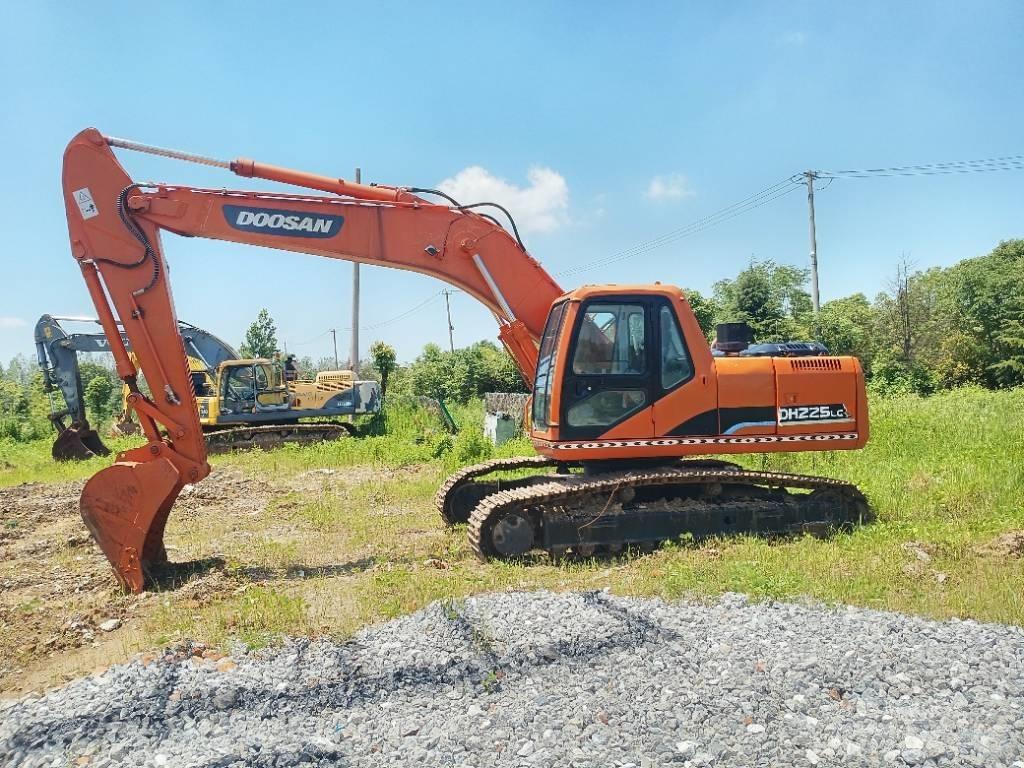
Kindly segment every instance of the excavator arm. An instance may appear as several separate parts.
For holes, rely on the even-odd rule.
[[[86,412],[83,382],[81,378],[78,356],[81,352],[109,352],[109,343],[104,333],[66,333],[59,320],[89,321],[89,318],[58,317],[45,314],[36,323],[34,336],[38,365],[42,374],[44,389],[50,400],[50,420],[58,434],[50,452],[55,460],[80,460],[110,453],[97,432],[90,426]],[[64,408],[59,408],[52,394],[55,389],[59,391],[64,402]],[[64,423],[68,417],[71,423]]]
[[[162,538],[167,516],[182,486],[205,478],[210,470],[173,302],[161,240],[161,229],[184,236],[230,241],[419,272],[444,280],[482,301],[499,323],[499,336],[529,381],[537,364],[537,345],[551,305],[563,292],[553,279],[495,219],[464,206],[435,204],[405,188],[370,186],[243,160],[224,162],[150,147],[104,136],[89,128],[71,140],[64,154],[63,185],[72,255],[77,260],[115,359],[118,374],[132,391],[129,399],[148,441],[145,446],[119,454],[115,464],[92,477],[82,492],[81,513],[124,587],[139,592],[166,560]],[[241,176],[261,178],[328,193],[332,196],[240,191],[135,182],[112,154],[115,146],[226,168]],[[141,368],[153,396],[147,398],[135,384]],[[139,363],[136,367],[121,336],[122,327]]]

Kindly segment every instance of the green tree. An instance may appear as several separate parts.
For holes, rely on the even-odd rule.
[[[263,308],[259,312],[257,318],[249,327],[246,333],[245,340],[239,349],[243,357],[264,358],[269,358],[279,351],[278,341],[276,335],[276,327],[267,309]]]
[[[4,375],[5,380],[12,381],[22,387],[26,387],[30,384],[32,377],[38,370],[36,363],[23,354],[18,354],[13,357]]]
[[[951,354],[963,363],[963,369],[944,379],[949,383],[960,383],[959,379],[964,377],[990,387],[1024,385],[1024,239],[1003,241],[988,255],[961,261],[949,270],[949,286],[946,305],[956,331],[947,342]]]
[[[822,305],[819,313],[817,338],[827,347],[832,354],[841,355],[852,355],[858,357],[866,368],[870,369],[876,351],[875,332],[876,321],[872,304],[863,293],[858,293],[850,296],[830,301]]]
[[[394,348],[380,340],[376,340],[370,346],[369,351],[375,370],[380,374],[381,390],[382,401],[386,396],[389,376],[396,367],[397,356]]]
[[[713,336],[715,331],[716,317],[719,311],[715,301],[704,296],[698,291],[690,289],[685,289],[684,294],[705,336],[710,340]]]
[[[481,394],[488,392],[528,392],[529,390],[516,363],[506,351],[489,341],[481,341],[471,347],[473,354],[479,355],[482,365],[477,383],[477,388]]]
[[[109,376],[97,375],[90,379],[85,387],[84,395],[87,408],[87,414],[95,426],[110,416],[110,405],[114,388]]]
[[[15,381],[3,377],[0,381],[0,418],[12,419],[24,417],[29,412],[29,402],[25,389]]]
[[[811,316],[811,300],[806,288],[810,270],[784,265],[778,265],[770,261],[753,262],[734,279],[718,281],[714,286],[714,301],[718,308],[717,322],[746,322],[752,327],[755,340],[761,342],[791,340],[808,335]]]
[[[311,357],[307,355],[295,360],[296,367],[298,368],[298,376],[302,379],[314,379],[318,369],[315,366]]]
[[[335,370],[340,366],[336,365],[335,357],[331,356],[325,356],[319,358],[313,366],[315,372]]]
[[[1009,320],[1003,331],[996,335],[995,339],[1004,353],[1004,357],[988,365],[987,369],[998,383],[1005,386],[1014,386],[1024,382],[1024,324],[1019,320]]]
[[[453,352],[444,351],[436,344],[426,344],[422,353],[408,368],[409,387],[414,394],[436,397],[451,402],[463,402],[472,397],[478,397],[487,392],[499,391],[524,392],[528,390],[514,363],[506,352],[489,341],[482,341]]]

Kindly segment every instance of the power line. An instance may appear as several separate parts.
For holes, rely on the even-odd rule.
[[[328,334],[332,332],[330,328],[314,337],[305,341],[297,342],[293,342],[292,346],[296,347],[299,346],[303,346],[311,344],[321,339]]]
[[[360,330],[375,330],[390,325],[411,315],[434,302],[442,296],[444,291],[443,290],[435,293],[420,303],[401,313],[387,320],[365,326],[361,326]],[[347,331],[352,329],[343,329]]]
[[[359,327],[361,331],[366,331],[378,329],[392,324],[407,317],[435,301],[442,296],[444,291],[439,291],[418,304],[403,312],[389,319],[373,324]],[[295,343],[291,343],[293,347],[305,346],[316,342],[329,334],[333,334],[337,332],[347,332],[352,330],[350,327],[348,328],[339,328],[329,329],[308,340]],[[451,293],[458,293],[458,291],[451,291]]]
[[[752,195],[682,227],[595,261],[573,267],[555,274],[559,276],[568,276],[592,269],[605,266],[664,246],[723,223],[731,219],[774,201],[801,187],[800,174],[780,181]]]
[[[850,169],[834,171],[817,171],[820,178],[866,178],[977,173],[984,173],[1001,171],[1024,170],[1024,155],[1013,155],[993,158],[912,165],[864,169]]]
[[[600,259],[554,273],[562,278],[604,266],[633,257],[689,237],[774,201],[803,186],[805,174],[795,174],[742,200],[677,229]],[[957,161],[867,169],[851,169],[832,171],[814,171],[815,178],[827,180],[827,184],[816,191],[824,191],[836,178],[878,178],[885,177],[942,175],[1024,170],[1024,155],[1010,155],[993,158]]]

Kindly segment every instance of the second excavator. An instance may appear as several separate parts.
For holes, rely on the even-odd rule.
[[[586,286],[566,293],[527,251],[507,210],[490,202],[466,204],[428,188],[365,185],[240,159],[228,162],[139,144],[87,129],[72,139],[64,154],[63,186],[72,255],[79,265],[148,442],[90,478],[81,495],[81,514],[124,586],[139,592],[166,559],[162,538],[165,523],[181,487],[201,480],[210,470],[175,316],[160,232],[230,241],[419,272],[455,285],[490,308],[499,326],[498,334],[532,388],[530,438],[539,456],[485,463],[456,473],[440,489],[436,502],[445,522],[466,523],[470,546],[482,558],[516,558],[539,549],[558,556],[647,547],[684,535],[742,531],[762,533],[826,532],[851,526],[870,513],[864,496],[849,483],[828,478],[750,470],[705,455],[857,449],[869,439],[867,402],[862,367],[853,357],[714,357],[681,289],[666,284]],[[299,193],[242,191],[133,181],[114,155],[113,148],[148,152],[303,188]],[[120,339],[118,317],[139,361],[136,368]],[[140,368],[153,395],[137,390]],[[502,480],[510,470],[531,471],[527,476]]]
[[[234,348],[210,332],[180,320],[177,325],[185,349],[191,384],[208,450],[216,453],[239,449],[276,447],[283,444],[326,441],[358,434],[353,419],[378,413],[381,402],[380,384],[374,380],[358,381],[350,370],[319,371],[312,380],[287,376],[286,366],[279,361],[264,358],[242,359]],[[35,327],[35,345],[45,391],[51,396],[51,421],[58,433],[51,451],[55,460],[82,460],[110,452],[87,420],[83,384],[79,370],[78,353],[111,352],[110,344],[104,333],[66,333],[59,320],[98,323],[96,319],[42,315]],[[122,412],[113,430],[118,434],[136,434],[140,426],[131,419],[130,389],[125,385],[122,400]],[[134,361],[130,340],[122,330],[119,340]],[[52,395],[54,388],[60,392],[66,406],[60,409]]]

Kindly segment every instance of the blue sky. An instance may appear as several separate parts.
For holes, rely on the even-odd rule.
[[[403,3],[8,3],[0,33],[3,168],[0,309],[0,361],[31,350],[31,326],[40,314],[93,314],[85,288],[69,254],[60,186],[60,161],[65,143],[82,128],[227,159],[239,156],[342,177],[361,165],[364,181],[423,186],[446,183],[464,196],[500,195],[522,219],[530,252],[557,275],[676,229],[804,169],[863,168],[1024,154],[1024,3],[1009,2],[952,3]],[[837,181],[817,197],[822,299],[883,289],[903,252],[921,269],[989,251],[1000,239],[1024,236],[1024,172]],[[269,308],[290,351],[318,357],[331,353],[329,328],[336,327],[344,359],[350,321],[350,266],[345,262],[170,236],[164,238],[179,316],[237,343],[261,306]],[[716,280],[733,275],[753,258],[807,265],[806,197],[798,191],[697,235],[563,280],[567,290],[580,282],[663,281],[707,291]],[[362,343],[385,338],[408,361],[429,341],[447,341],[442,284],[420,275],[363,267]],[[221,172],[135,154],[120,154],[134,178],[237,188],[268,188]],[[466,295],[455,295],[451,302],[458,346],[495,335],[492,317]],[[433,297],[421,310],[393,323],[388,320]]]

